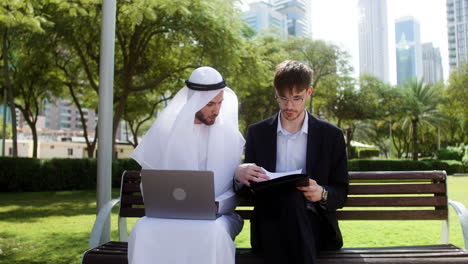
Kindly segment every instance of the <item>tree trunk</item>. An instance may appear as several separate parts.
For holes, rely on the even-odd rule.
[[[418,121],[416,120],[412,120],[412,125],[413,129],[412,134],[413,146],[412,159],[414,160],[418,160],[418,154],[417,137],[417,129]]]
[[[346,139],[347,153],[348,159],[355,158],[351,156],[352,152],[351,151],[351,142],[353,135],[353,130],[351,125],[349,128],[345,129]]]
[[[12,121],[12,135],[13,139],[12,146],[12,157],[18,157],[17,143],[17,139],[16,118],[16,113],[14,103],[14,96],[9,74],[8,49],[7,44],[8,46],[8,30],[6,27],[3,32],[3,46],[2,50],[3,60],[3,69],[5,84],[7,90],[8,98],[8,104],[10,108]]]
[[[38,137],[37,132],[36,125],[32,126],[31,125],[31,129],[33,138],[33,158],[37,158],[38,154]]]

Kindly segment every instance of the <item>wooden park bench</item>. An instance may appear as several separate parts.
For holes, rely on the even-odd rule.
[[[448,200],[447,195],[447,179],[445,171],[406,171],[402,172],[350,172],[350,183],[348,199],[343,209],[337,212],[339,220],[442,220],[442,235],[441,244],[435,245],[423,245],[388,247],[376,247],[344,248],[340,250],[321,252],[318,257],[318,263],[322,264],[373,263],[445,263],[468,263],[468,250],[449,244],[448,220],[449,204],[453,207],[459,217],[464,236],[465,249],[468,245],[468,212],[461,203]],[[86,264],[127,263],[127,242],[128,235],[126,221],[126,217],[141,217],[145,215],[139,186],[140,182],[139,171],[127,171],[123,174],[120,200],[116,199],[111,202],[99,212],[92,233],[90,241],[90,249],[84,253],[82,263]],[[120,242],[110,242],[100,245],[98,241],[102,233],[104,219],[108,216],[113,206],[120,201],[119,220],[119,228]],[[249,264],[262,263],[261,259],[253,254],[249,248],[237,248],[236,263]],[[245,219],[251,219],[251,204],[244,202],[237,209],[238,213]]]

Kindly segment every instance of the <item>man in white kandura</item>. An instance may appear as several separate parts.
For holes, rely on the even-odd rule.
[[[235,93],[227,87],[220,73],[211,67],[199,67],[192,73],[184,88],[180,90],[160,115],[140,143],[131,156],[145,169],[194,170],[209,170],[214,172],[215,190],[216,200],[222,200],[234,195],[232,179],[236,168],[240,163],[245,141],[238,129],[238,102]],[[233,210],[214,220],[186,220],[143,217],[137,222],[131,232],[128,247],[128,259],[130,264],[153,263],[175,264],[188,263],[212,263],[235,264],[235,252],[234,237],[242,230],[243,221]]]

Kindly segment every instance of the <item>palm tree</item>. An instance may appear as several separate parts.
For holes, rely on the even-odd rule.
[[[422,78],[419,82],[417,78],[414,78],[404,83],[403,92],[406,96],[405,100],[406,104],[404,108],[406,113],[406,116],[404,120],[404,124],[411,124],[410,130],[412,135],[412,141],[413,145],[412,156],[413,160],[418,160],[418,146],[417,142],[418,138],[418,127],[423,124],[427,124],[435,126],[442,117],[439,111],[438,107],[441,102],[442,98],[441,94],[437,88],[437,87],[431,84],[425,84]]]

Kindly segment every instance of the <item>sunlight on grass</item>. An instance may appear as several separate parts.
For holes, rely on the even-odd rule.
[[[90,233],[95,219],[96,207],[96,196],[95,191],[82,191],[49,192],[31,193],[0,193],[0,263],[38,264],[43,263],[80,263],[83,252],[87,249]],[[440,240],[441,221],[342,221],[340,225],[342,229],[346,247],[437,244]],[[468,205],[468,193],[466,189],[468,185],[468,177],[449,177],[449,198]],[[451,208],[450,213],[450,243],[463,247],[463,239],[461,229],[455,214]],[[250,247],[250,227],[247,220],[243,230],[235,240],[237,247]],[[117,209],[114,209],[112,219],[112,240],[118,240],[117,225]],[[128,219],[128,225],[129,231],[137,219]],[[118,196],[118,190],[113,190],[112,198]]]

